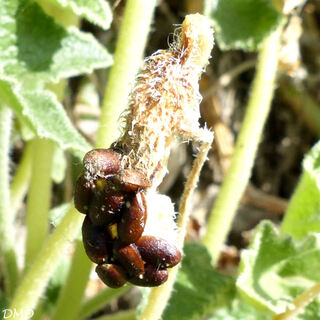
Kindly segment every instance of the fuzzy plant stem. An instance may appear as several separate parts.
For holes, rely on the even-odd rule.
[[[320,283],[317,283],[312,287],[304,292],[293,301],[293,306],[294,304],[295,308],[291,308],[289,309],[285,312],[281,314],[275,316],[272,320],[292,320],[296,319],[296,316],[304,310],[306,306],[308,306],[316,297],[320,295]]]
[[[136,74],[141,64],[144,50],[154,10],[156,4],[156,0],[128,0],[126,6],[114,57],[114,63],[110,72],[109,79],[107,85],[103,102],[102,113],[100,120],[100,128],[98,132],[98,137],[96,146],[99,148],[108,146],[118,138],[119,133],[118,129],[119,125],[118,121],[121,114],[127,106],[129,95],[133,86]]]
[[[213,140],[213,134],[210,141],[203,143],[197,157],[194,162],[193,167],[186,183],[183,195],[182,196],[180,205],[179,216],[177,223],[178,229],[177,245],[182,251],[188,223],[192,206],[192,196],[198,182],[201,169],[204,163],[205,162]],[[169,276],[167,282],[160,286],[152,289],[148,297],[148,302],[139,319],[140,320],[156,320],[160,319],[163,312],[169,301],[179,267],[179,265],[169,270]]]
[[[219,195],[215,203],[208,222],[206,233],[203,239],[203,242],[211,254],[213,263],[217,263],[223,245],[229,232],[240,200],[244,192],[251,174],[256,152],[271,105],[274,90],[280,44],[280,40],[282,28],[282,23],[264,42],[259,52],[257,67],[244,120],[238,137],[232,162],[223,182]]]
[[[20,207],[28,189],[31,177],[32,159],[32,151],[31,142],[28,142],[25,147],[23,153],[21,160],[13,178],[11,184],[11,210],[13,215],[15,216]]]
[[[128,284],[124,286],[116,289],[111,288],[107,288],[101,291],[93,297],[83,302],[83,303],[78,314],[78,318],[76,319],[83,319],[88,317],[102,308],[115,299],[122,295],[130,289],[133,287]]]
[[[11,305],[12,308],[22,309],[33,308],[35,307],[51,276],[64,254],[66,249],[77,234],[85,216],[78,213],[76,209],[72,206],[59,225],[42,248],[37,258],[25,276],[23,281],[18,288]],[[145,40],[141,42],[142,35],[146,36],[151,24],[151,17],[147,10],[152,3],[152,12],[156,2],[155,0],[129,0],[126,5],[131,7],[126,9],[127,14],[124,17],[121,28],[127,29],[126,40],[117,50],[116,56],[122,56],[127,58],[122,58],[124,65],[127,66],[135,64],[134,69],[137,70],[140,64],[140,58],[138,62],[132,53],[137,52],[137,48],[140,47],[138,51],[142,54],[144,50]],[[111,116],[107,106],[103,107],[100,124],[98,132],[97,147],[108,147],[114,138],[109,138],[105,131],[108,127],[114,127],[118,116]],[[134,76],[130,70],[123,67],[121,79],[115,76],[109,78],[109,82],[121,82],[120,88],[113,93],[118,96],[112,100],[113,102],[110,107],[115,113],[120,106],[116,103],[122,100],[124,93],[123,88],[129,88],[133,82]],[[114,88],[117,86],[109,84],[110,87]],[[144,25],[143,30],[139,26]]]
[[[0,196],[1,194],[0,203],[0,243],[1,265],[5,279],[5,289],[7,297],[11,297],[17,284],[19,275],[14,247],[14,241],[13,218],[12,211],[10,205],[10,168],[9,163],[10,139],[12,120],[12,111],[6,106],[0,104]]]
[[[49,228],[48,221],[48,217],[51,200],[51,174],[53,154],[54,147],[53,143],[47,140],[35,138],[32,142],[32,172],[27,201],[27,213],[26,218],[27,232],[26,249],[25,266],[27,270],[31,263],[33,261],[48,235]]]
[[[52,319],[55,320],[65,319],[72,320],[78,319],[77,315],[80,307],[83,296],[87,283],[92,266],[92,262],[87,257],[83,247],[82,241],[78,240],[76,244],[71,266],[66,284],[63,288],[60,294],[57,305],[55,313]]]

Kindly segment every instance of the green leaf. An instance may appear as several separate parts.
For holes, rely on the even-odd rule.
[[[78,75],[84,73],[90,73],[93,69],[110,66],[112,59],[105,49],[96,41],[92,35],[83,33],[74,28],[66,29],[54,22],[53,18],[45,14],[41,7],[37,4],[33,2],[13,0],[3,0],[0,10],[0,64],[3,68],[3,73],[8,76],[16,78],[21,82],[24,82],[24,88],[34,89],[41,86],[43,81],[57,82],[62,78]]]
[[[252,306],[245,303],[244,301],[240,300],[235,300],[230,308],[223,308],[219,309],[213,313],[209,319],[210,320],[265,320],[270,320],[270,316],[267,315],[262,313],[258,310],[256,309]]]
[[[289,203],[281,228],[281,233],[289,233],[293,236],[298,239],[302,238],[311,232],[320,232],[320,142],[318,142],[306,156],[303,162],[303,171],[301,179]]]
[[[244,298],[255,306],[274,313],[281,313],[292,306],[293,299],[316,283],[320,281],[320,271],[318,267],[320,256],[320,235],[313,234],[306,238],[303,242],[295,243],[292,238],[286,235],[281,237],[270,222],[263,221],[257,228],[251,243],[248,249],[243,251],[241,258],[239,277],[237,281],[237,287]]]
[[[82,157],[91,147],[77,131],[69,119],[62,105],[59,103],[54,94],[47,90],[43,91],[25,91],[11,81],[2,79],[4,80],[0,80],[0,97],[11,107],[12,107],[19,118],[27,123],[34,131],[37,137],[49,139],[55,142],[64,150],[69,149],[73,151],[77,156]]]
[[[109,5],[107,1],[103,0],[49,0],[65,8],[71,9],[75,14],[81,16],[85,18],[92,23],[97,25],[105,29],[109,29],[112,19],[112,13]]]
[[[266,36],[277,27],[281,20],[281,15],[276,9],[272,7],[272,0],[218,0],[212,13],[212,17],[215,28],[217,40],[220,48],[225,50],[230,49],[257,50],[259,46]]]
[[[163,315],[163,320],[189,320],[202,318],[219,305],[232,297],[234,293],[234,284],[233,280],[230,276],[222,275],[213,268],[211,264],[211,258],[207,250],[203,245],[196,243],[189,243],[185,245],[184,252],[185,255],[183,259],[181,268],[179,271],[171,299]]]

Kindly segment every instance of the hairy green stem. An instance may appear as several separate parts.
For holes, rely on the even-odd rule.
[[[124,92],[124,88],[131,88],[134,76],[132,69],[137,70],[141,59],[141,55],[144,50],[145,41],[139,41],[145,34],[145,39],[150,27],[151,19],[151,15],[156,2],[155,0],[129,0],[126,5],[126,13],[122,22],[120,34],[122,34],[122,44],[117,47],[115,61],[120,60],[119,65],[122,60],[123,65],[118,67],[118,71],[121,78],[117,77],[116,71],[112,71],[115,75],[109,79],[108,89],[112,94],[111,102],[105,103],[102,112],[100,124],[98,132],[97,147],[108,147],[114,138],[114,133],[110,128],[115,128],[119,112],[119,101],[123,100]],[[27,273],[23,281],[20,285],[13,300],[11,307],[19,309],[34,308],[39,298],[43,292],[50,277],[63,256],[66,249],[77,233],[83,221],[84,216],[78,213],[73,206],[65,216],[57,228],[40,251],[37,257]],[[139,59],[136,59],[136,53],[140,53]],[[113,111],[117,113],[117,116],[112,115]],[[118,82],[114,85],[110,82]],[[105,102],[108,99],[106,93]],[[112,109],[111,114],[108,108]],[[112,133],[112,137],[107,136]],[[125,98],[127,102],[127,94]]]
[[[19,275],[14,247],[14,241],[13,216],[10,204],[10,169],[9,162],[10,142],[10,138],[12,122],[12,111],[7,106],[0,104],[0,196],[1,194],[0,203],[0,243],[1,265],[5,279],[5,289],[7,297],[11,297],[17,284]]]
[[[102,114],[100,120],[100,128],[98,132],[97,148],[108,146],[119,136],[119,118],[126,107],[128,102],[128,98],[130,93],[138,70],[140,66],[154,10],[156,4],[156,0],[128,0],[126,6],[114,57],[114,63],[110,72],[109,79],[104,96]]]
[[[71,266],[66,283],[62,290],[60,294],[55,313],[52,319],[54,320],[67,319],[69,320],[78,319],[78,312],[83,298],[84,292],[89,278],[90,270],[91,272],[92,263],[87,257],[83,247],[82,241],[78,240],[74,252]]]
[[[129,290],[132,286],[128,285],[115,289],[107,288],[99,292],[98,294],[84,302],[80,309],[78,316],[78,319],[81,319],[86,318],[96,312],[100,309],[108,304],[113,300],[117,298],[122,295]]]
[[[32,151],[31,144],[29,141],[25,146],[21,160],[13,178],[11,184],[11,211],[14,217],[15,216],[21,205],[24,198],[26,194],[30,183],[32,163]]]
[[[27,233],[26,248],[25,267],[28,268],[36,256],[48,235],[49,228],[48,221],[48,217],[51,201],[51,189],[52,185],[51,180],[51,174],[53,154],[54,147],[53,143],[47,140],[35,138],[32,142],[32,172],[27,201],[27,213],[26,217]]]
[[[212,256],[213,264],[217,263],[220,253],[222,247],[230,230],[239,202],[243,194],[249,180],[255,157],[257,148],[260,140],[264,125],[268,116],[274,91],[275,82],[278,60],[278,54],[280,46],[280,40],[282,28],[282,23],[264,42],[259,52],[256,74],[253,83],[247,109],[237,141],[232,162],[223,182],[219,195],[215,203],[208,222],[206,233],[203,239],[203,243],[205,244]]]
[[[79,232],[79,228],[83,220],[84,216],[79,214],[73,206],[62,220],[60,224],[42,247],[37,257],[29,269],[17,290],[13,300],[11,304],[11,308],[16,308],[17,310],[34,309],[40,297],[47,285],[47,283],[60,261],[65,256],[65,252],[67,248],[78,233]],[[24,319],[19,317],[16,319]]]

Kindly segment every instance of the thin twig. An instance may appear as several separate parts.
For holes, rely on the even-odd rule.
[[[285,312],[274,317],[273,320],[287,320],[294,319],[294,317],[304,310],[304,308],[312,302],[320,293],[320,283],[317,283],[311,288],[305,291],[293,301],[293,303],[295,307],[294,309],[289,309]]]
[[[181,200],[178,222],[177,223],[179,229],[178,230],[177,246],[182,250],[192,206],[192,196],[198,182],[201,169],[202,168],[213,141],[213,134],[211,134],[209,139],[202,144],[199,152],[194,162],[193,167],[187,180]],[[169,277],[166,283],[159,287],[153,288],[150,293],[148,299],[148,303],[141,316],[140,315],[140,320],[159,320],[169,300],[174,284],[179,267],[179,265],[169,270]]]

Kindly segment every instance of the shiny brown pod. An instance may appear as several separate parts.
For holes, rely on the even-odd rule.
[[[139,252],[134,244],[129,244],[131,245],[121,246],[115,246],[114,251],[114,259],[121,264],[121,265],[128,273],[131,277],[137,276],[143,273],[144,271],[144,263]]]
[[[96,177],[105,177],[112,174],[116,174],[121,168],[121,163],[120,154],[111,149],[93,149],[86,154],[84,158],[83,162],[85,169],[91,176]]]
[[[115,175],[113,179],[117,185],[125,191],[130,192],[135,192],[139,190],[140,189],[151,187],[151,182],[147,179],[146,178],[144,174],[139,171],[132,169],[125,169],[120,171],[117,175]]]
[[[129,281],[130,282],[135,285],[139,286],[148,287],[152,287],[159,286],[168,280],[168,271],[165,269],[160,269],[155,267],[151,265],[145,265],[145,272],[142,274],[136,277],[130,278]]]
[[[74,204],[76,209],[80,212],[85,214],[88,212],[89,204],[93,194],[93,190],[95,187],[93,182],[88,180],[85,176],[86,175],[81,175],[78,179],[75,185],[74,198]]]
[[[125,201],[123,193],[108,193],[104,192],[102,193],[95,193],[92,198],[89,208],[88,213],[90,219],[94,225],[105,226],[116,221],[120,216],[120,210],[123,206]]]
[[[135,243],[141,255],[143,260],[147,263],[152,265],[156,267],[166,268],[170,268],[178,264],[181,260],[181,252],[173,245],[164,239],[153,236],[141,236]]]
[[[147,217],[147,213],[146,202],[145,197],[142,191],[140,191],[133,196],[130,201],[127,201],[121,219],[118,224],[118,234],[119,238],[123,243],[128,244],[133,243],[139,239],[142,234],[144,230]]]
[[[101,227],[93,225],[88,216],[86,216],[82,226],[82,235],[84,247],[87,255],[92,262],[99,264],[107,262],[112,253],[112,245],[111,238],[106,227]]]
[[[95,270],[101,280],[108,286],[112,288],[118,288],[124,285],[127,281],[126,273],[124,269],[120,266],[112,264],[101,264],[103,265],[98,265]]]

